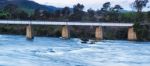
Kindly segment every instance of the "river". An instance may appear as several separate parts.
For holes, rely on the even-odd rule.
[[[15,35],[0,35],[0,66],[150,66],[150,42],[138,42],[134,41],[118,40],[105,40],[98,42],[97,42],[94,44],[82,44],[80,39],[74,38],[68,40],[64,40],[60,38],[44,37],[35,37],[33,41],[26,40],[26,38],[25,36]]]

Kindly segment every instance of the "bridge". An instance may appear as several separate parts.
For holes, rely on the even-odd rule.
[[[79,26],[121,26],[124,27],[122,26],[128,27],[133,26],[133,23],[112,23],[102,22],[98,23],[94,22],[63,22],[49,21],[10,21],[6,20],[8,21],[4,20],[2,21],[0,21],[0,24],[25,24],[29,25],[27,24],[34,25],[65,25],[76,26],[74,25]]]
[[[136,34],[134,31],[133,26],[132,28],[133,24],[134,23],[115,23],[101,22],[63,22],[49,21],[20,21],[6,20],[0,20],[0,24],[10,24],[14,25],[16,24],[23,25],[27,25],[26,32],[26,36],[28,39],[32,39],[33,37],[32,29],[32,25],[58,25],[63,26],[62,29],[62,37],[66,39],[69,38],[69,33],[68,26],[94,26],[96,27],[95,34],[95,38],[98,40],[102,40],[103,38],[103,31],[102,27],[105,26],[109,26],[124,27],[129,27],[128,32],[128,40],[135,40],[137,39]]]

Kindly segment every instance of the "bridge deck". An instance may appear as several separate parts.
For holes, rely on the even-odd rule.
[[[128,27],[133,26],[133,23],[110,23],[106,22],[108,23],[102,22],[98,23],[86,22],[62,22],[48,21],[10,21],[2,20],[1,19],[0,24],[17,24],[24,25],[28,24],[35,25],[68,25],[81,26],[117,26]]]

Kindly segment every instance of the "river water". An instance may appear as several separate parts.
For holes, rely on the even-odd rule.
[[[105,40],[98,42],[95,43],[97,44],[82,44],[80,39],[75,38],[67,40],[59,39],[61,38],[42,37],[35,37],[33,41],[28,41],[25,36],[13,35],[0,35],[0,66],[150,66],[150,42],[137,42],[133,41],[117,40]]]

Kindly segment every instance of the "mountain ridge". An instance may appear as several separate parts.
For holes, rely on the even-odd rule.
[[[23,9],[32,10],[32,11],[38,8],[42,9],[43,10],[47,10],[51,12],[55,11],[56,10],[60,8],[58,8],[53,6],[43,5],[40,4],[30,0],[0,0],[0,9],[4,8],[6,5],[11,4],[17,5],[18,7]]]

